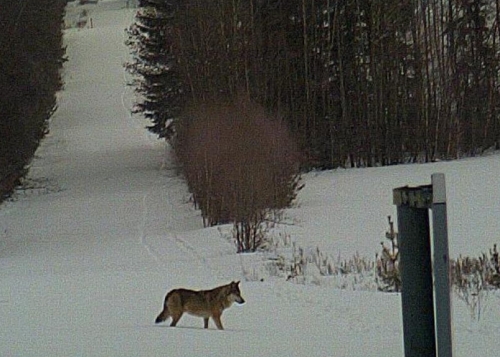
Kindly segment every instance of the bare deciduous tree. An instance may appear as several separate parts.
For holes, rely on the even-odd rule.
[[[296,194],[299,183],[299,157],[297,149],[283,122],[269,114],[263,107],[240,97],[235,101],[212,100],[199,104],[187,111],[179,125],[178,135],[175,144],[175,150],[188,184],[196,202],[200,208],[206,225],[232,222],[235,227],[235,236],[239,251],[254,251],[263,241],[262,224],[268,219],[270,214],[289,206]]]

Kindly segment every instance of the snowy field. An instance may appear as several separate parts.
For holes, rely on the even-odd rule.
[[[188,202],[189,195],[182,180],[177,177],[166,145],[146,133],[144,118],[129,115],[135,97],[122,64],[129,59],[124,30],[134,20],[134,10],[125,8],[126,0],[101,0],[98,5],[87,5],[93,28],[67,29],[65,38],[69,60],[65,65],[65,86],[59,97],[59,108],[51,120],[50,133],[37,151],[26,188],[17,192],[14,200],[0,206],[0,357],[135,356],[244,356],[383,357],[403,355],[400,295],[365,289],[337,289],[326,278],[303,284],[288,282],[282,277],[260,275],[257,265],[266,258],[261,254],[237,255],[225,232],[227,227],[203,229],[200,215]],[[395,216],[391,190],[398,186],[429,184],[432,172],[444,172],[447,180],[450,250],[453,257],[463,254],[476,256],[500,242],[500,155],[493,154],[482,158],[442,163],[353,170],[340,170],[306,174],[296,207],[285,212],[289,223],[272,233],[277,237],[285,236],[307,250],[319,248],[322,252],[347,259],[357,253],[373,260],[387,229],[387,215]],[[206,289],[239,279],[246,304],[231,307],[222,317],[226,331],[217,331],[211,321],[210,330],[204,330],[202,318],[183,316],[177,329],[153,324],[166,292],[175,287]],[[453,302],[455,357],[497,357],[500,350],[500,294],[491,292],[484,301],[481,320],[473,319],[464,303],[455,298]],[[257,279],[246,279],[250,269],[255,269]]]

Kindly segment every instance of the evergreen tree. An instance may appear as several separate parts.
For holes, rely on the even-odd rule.
[[[62,44],[62,25],[66,0],[15,1],[0,0],[0,21],[2,28],[0,36],[0,197],[14,188],[26,165],[30,160],[47,128],[47,122],[56,107],[56,93],[62,85],[60,71],[65,51]]]
[[[137,75],[137,92],[142,95],[141,101],[136,104],[134,111],[143,113],[145,117],[151,120],[152,124],[148,129],[163,138],[169,138],[173,133],[173,122],[179,114],[183,104],[183,86],[177,73],[177,58],[173,51],[172,41],[175,37],[173,30],[173,20],[178,8],[177,0],[139,0],[139,8],[136,15],[136,20],[129,29],[129,39],[127,43],[131,49],[134,61],[126,66],[132,74]]]

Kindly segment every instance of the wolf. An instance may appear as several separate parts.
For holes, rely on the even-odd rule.
[[[235,302],[239,304],[245,303],[239,287],[240,281],[232,281],[231,283],[217,287],[213,289],[196,291],[182,288],[169,291],[164,300],[163,310],[157,317],[155,321],[156,324],[166,321],[170,316],[172,319],[170,326],[176,326],[184,312],[196,316],[203,317],[204,321],[204,329],[208,328],[209,318],[212,318],[219,331],[224,329],[221,321],[221,317],[223,310],[227,309]]]

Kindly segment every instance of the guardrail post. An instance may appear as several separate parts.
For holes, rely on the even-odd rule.
[[[432,199],[432,186],[421,186],[415,188],[403,187],[394,190],[394,202],[397,206],[397,217],[399,233],[398,237],[400,260],[399,264],[402,283],[402,309],[405,357],[429,357],[436,356],[436,349],[434,315],[432,271],[429,220],[429,206]]]
[[[401,187],[393,190],[393,199],[397,209],[399,236],[399,265],[402,284],[402,307],[405,357],[452,357],[451,304],[451,286],[448,241],[445,179],[444,174],[432,174],[432,185],[413,187]],[[429,209],[432,209],[433,225],[433,235],[431,240],[429,218]],[[431,241],[433,246],[434,256],[431,262]]]
[[[436,325],[437,343],[439,357],[452,357],[452,351],[451,311],[451,286],[447,223],[446,192],[444,174],[432,174],[433,197],[432,208],[433,223],[434,273],[435,295]]]

